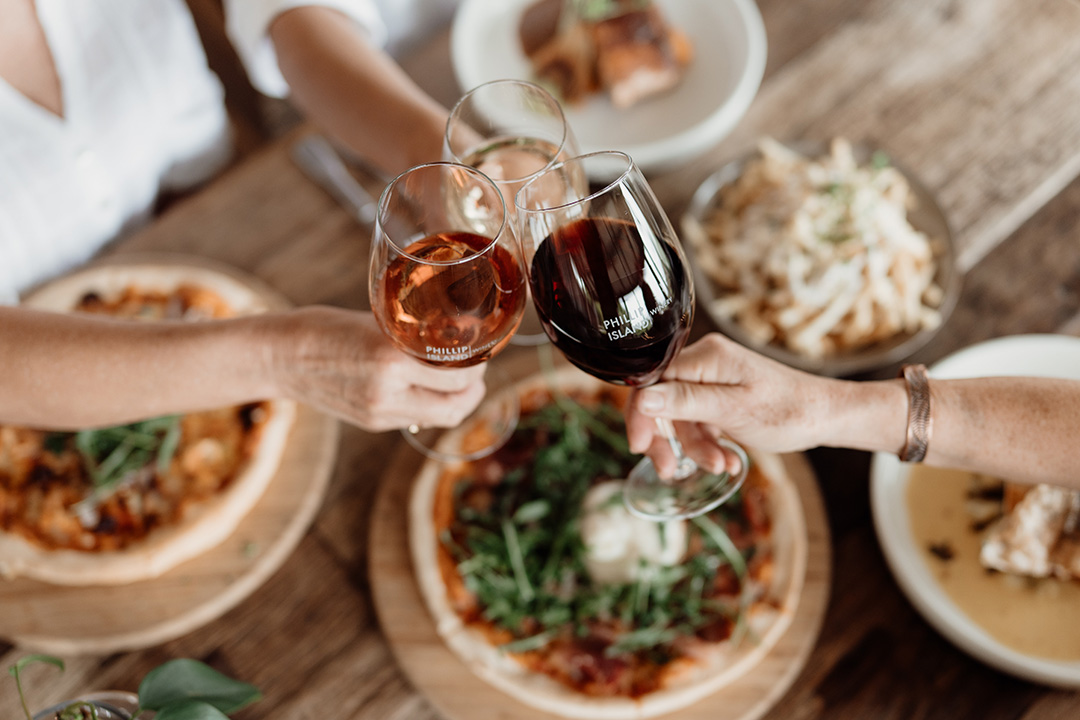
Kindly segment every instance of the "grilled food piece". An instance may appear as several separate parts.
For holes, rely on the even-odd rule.
[[[607,90],[614,105],[620,108],[627,108],[649,97],[671,89],[678,84],[691,53],[689,41],[685,36],[675,32],[667,25],[656,6],[650,3],[642,9],[623,12],[595,23],[592,28],[592,34],[597,50],[597,68],[600,85]]]
[[[677,85],[693,55],[692,43],[686,35],[668,25],[657,6],[648,0],[611,0],[605,4],[584,6],[574,0],[539,0],[526,8],[520,23],[519,32],[522,49],[531,62],[538,81],[548,85],[564,102],[575,103],[597,91],[607,91],[615,107],[626,108]]]
[[[1036,577],[1080,578],[1080,533],[1076,532],[1080,513],[1080,492],[1049,485],[1038,485],[1028,488],[1006,483],[1003,518],[991,528],[982,546],[980,557],[984,567]]]

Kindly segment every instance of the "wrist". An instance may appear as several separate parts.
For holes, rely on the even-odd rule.
[[[831,386],[827,394],[828,408],[822,423],[825,440],[822,445],[830,447],[840,447],[866,451],[895,453],[905,444],[908,407],[907,389],[903,378],[883,381],[857,381],[829,380]]]
[[[301,343],[298,334],[299,327],[295,321],[295,311],[264,314],[243,319],[241,344],[249,350],[234,357],[243,358],[238,369],[239,381],[250,387],[250,391],[258,398],[293,398],[293,393],[289,380],[291,376],[289,368],[295,367],[298,357],[298,347]]]

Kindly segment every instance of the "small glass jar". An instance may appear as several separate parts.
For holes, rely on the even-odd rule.
[[[34,716],[34,720],[53,720],[58,713],[72,704],[81,702],[92,704],[97,712],[98,720],[132,720],[131,714],[138,708],[138,697],[134,693],[118,691],[105,691],[85,694],[74,699],[62,702],[37,712]]]

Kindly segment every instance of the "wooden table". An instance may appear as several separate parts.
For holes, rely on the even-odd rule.
[[[929,363],[965,345],[997,336],[1031,332],[1080,333],[1080,5],[1068,0],[892,0],[760,0],[770,46],[765,81],[746,118],[723,144],[691,165],[653,178],[659,196],[673,218],[680,214],[696,184],[720,162],[741,152],[765,133],[782,139],[825,138],[840,134],[881,147],[916,172],[937,195],[955,230],[967,276],[959,306],[937,341],[917,355]],[[346,427],[331,488],[314,524],[288,562],[261,589],[221,619],[163,646],[105,657],[68,658],[68,670],[59,680],[50,668],[31,673],[27,683],[39,707],[90,688],[134,689],[145,671],[172,656],[198,657],[263,688],[267,697],[242,717],[277,718],[317,717],[391,719],[439,717],[398,670],[373,614],[366,565],[368,514],[377,481],[402,443],[396,433],[373,435]],[[827,501],[834,546],[832,598],[820,639],[798,681],[766,718],[965,718],[1045,720],[1080,717],[1080,694],[1041,687],[1003,675],[973,660],[940,637],[905,600],[884,563],[872,526],[868,501],[868,454],[825,450],[810,453]],[[366,307],[367,230],[358,227],[291,164],[287,153],[295,132],[274,142],[109,252],[178,251],[209,256],[247,270],[278,288],[295,302]],[[405,65],[423,85],[444,103],[455,98],[444,33]],[[17,717],[15,694],[6,683],[0,695],[0,717]],[[23,651],[0,644],[0,666],[11,664]],[[710,330],[705,313],[699,313],[695,334]]]

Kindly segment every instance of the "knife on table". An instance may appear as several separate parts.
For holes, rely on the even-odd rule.
[[[309,134],[296,141],[291,150],[292,159],[305,174],[328,193],[363,225],[371,225],[375,221],[377,209],[375,200],[371,195],[351,174],[340,154],[324,136],[317,134]]]

